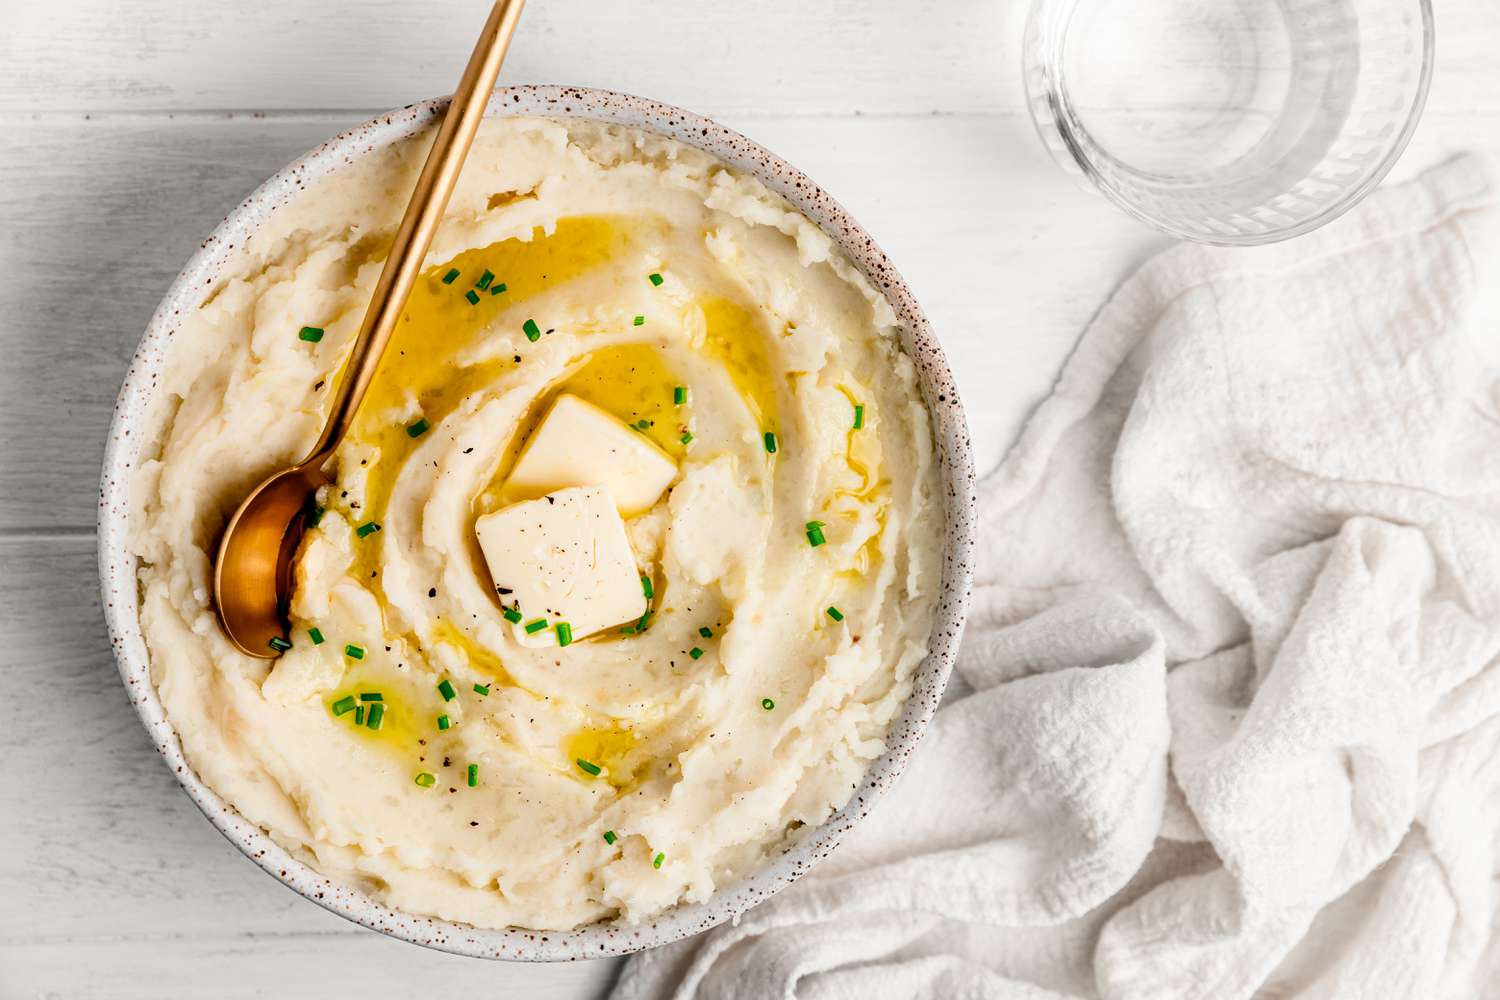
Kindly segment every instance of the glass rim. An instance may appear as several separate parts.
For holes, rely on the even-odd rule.
[[[1060,0],[1033,0],[1023,36],[1023,77],[1029,117],[1043,143],[1059,166],[1090,190],[1102,195],[1123,212],[1149,227],[1181,239],[1213,246],[1252,246],[1273,243],[1303,235],[1333,221],[1364,199],[1389,173],[1404,152],[1419,125],[1429,93],[1435,61],[1435,24],[1432,0],[1400,0],[1414,4],[1421,19],[1421,59],[1415,87],[1401,127],[1373,168],[1326,206],[1305,219],[1257,233],[1210,235],[1176,225],[1169,219],[1152,213],[1122,191],[1094,162],[1069,117],[1063,110],[1065,95],[1042,53],[1044,44],[1057,44],[1066,31],[1044,33],[1042,22],[1046,12]],[[1048,112],[1045,118],[1038,112],[1044,105]],[[1061,0],[1074,7],[1079,0]]]

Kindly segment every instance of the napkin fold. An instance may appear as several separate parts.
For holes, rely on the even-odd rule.
[[[956,669],[971,692],[944,705],[902,780],[820,868],[734,923],[631,959],[616,990],[618,998],[1152,998],[1500,996],[1500,373],[1481,348],[1500,331],[1467,329],[1465,319],[1500,211],[1482,163],[1463,157],[1373,196],[1334,225],[1286,244],[1244,251],[1180,245],[1149,262],[1105,304],[1004,463],[984,484],[976,600]]]

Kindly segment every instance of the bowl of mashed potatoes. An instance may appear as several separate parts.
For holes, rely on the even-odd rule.
[[[949,369],[910,291],[866,233],[804,175],[734,132],[676,108],[602,91],[522,86],[497,91],[412,297],[325,488],[310,503],[284,635],[261,657],[237,650],[218,628],[211,601],[212,554],[228,513],[266,473],[300,458],[316,438],[442,103],[412,105],[329,141],[265,183],[226,219],[182,272],[147,329],[118,401],[102,479],[99,555],[109,626],[125,684],[158,749],[206,816],[251,859],[309,899],[369,927],[434,948],[494,958],[554,960],[619,954],[681,938],[737,914],[808,870],[896,779],[943,693],[967,605],[974,518],[972,457]]]

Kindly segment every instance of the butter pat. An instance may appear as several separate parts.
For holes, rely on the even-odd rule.
[[[559,622],[569,623],[574,640],[640,617],[648,606],[623,522],[609,489],[601,486],[561,489],[538,499],[520,502],[479,518],[475,525],[478,541],[503,606],[521,611],[517,629],[537,619],[546,619],[549,630],[527,637],[531,640],[556,639],[554,628]]]
[[[630,517],[650,509],[677,474],[676,462],[640,433],[624,425],[619,419],[576,396],[560,394],[516,462],[504,489],[511,496],[540,496],[563,488],[599,484],[608,488],[622,516]]]

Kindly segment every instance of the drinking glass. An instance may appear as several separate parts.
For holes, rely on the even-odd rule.
[[[1374,187],[1393,165],[1414,131],[1428,91],[1433,55],[1433,20],[1430,0],[1035,0],[1025,35],[1025,79],[1030,114],[1045,144],[1063,168],[1141,221],[1182,238],[1213,244],[1246,245],[1271,242],[1308,232],[1347,210]]]

